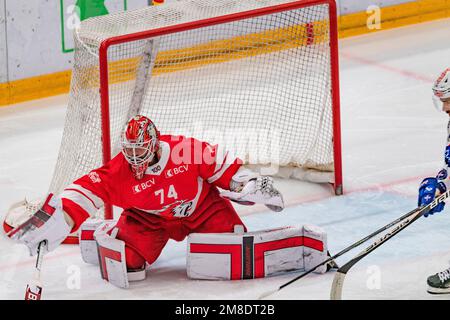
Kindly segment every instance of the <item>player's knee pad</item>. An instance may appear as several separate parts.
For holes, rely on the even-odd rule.
[[[187,272],[189,278],[196,279],[221,280],[229,280],[248,279],[265,277],[288,271],[299,270],[306,270],[311,268],[327,259],[327,240],[326,233],[318,227],[306,225],[301,227],[289,227],[245,233],[241,232],[233,233],[194,233],[189,235],[188,242]],[[314,271],[321,273],[326,271],[326,267]]]
[[[129,281],[137,281],[145,279],[146,275],[145,270],[145,261],[138,267],[131,269],[127,267],[127,258],[125,246],[125,242],[116,238],[118,229],[114,228],[117,222],[113,220],[102,221],[93,219],[89,222],[89,218],[81,227],[80,234],[80,244],[83,260],[89,263],[100,265],[101,277],[114,285],[126,289],[129,285]],[[131,257],[135,265],[137,261],[135,257]]]

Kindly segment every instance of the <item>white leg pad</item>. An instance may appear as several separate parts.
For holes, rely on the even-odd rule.
[[[232,233],[193,233],[188,236],[188,245],[187,268],[188,277],[192,279],[223,280],[229,280],[248,279],[265,277],[292,270],[303,270],[311,264],[327,254],[326,244],[322,241],[327,238],[325,234],[311,226],[304,227],[289,227],[245,233],[238,232]]]
[[[118,230],[115,226],[117,221],[109,220],[100,225],[94,232],[94,237],[97,243],[100,265],[101,277],[114,285],[121,288],[129,288],[129,281],[137,281],[144,280],[146,276],[145,264],[140,270],[134,270],[128,271],[126,265],[125,246],[125,242],[115,238]],[[111,236],[107,233],[112,229]]]
[[[122,288],[128,288],[129,284],[127,274],[127,270],[125,258],[125,245],[124,241],[115,238],[107,233],[116,225],[115,221],[110,221],[102,224],[97,228],[94,234],[98,247],[98,249],[100,264],[101,277],[115,286]]]
[[[311,225],[303,225],[303,235],[305,240],[304,253],[303,255],[304,259],[304,265],[305,271],[309,270],[327,259],[327,235],[323,229],[317,226]],[[325,273],[327,270],[326,264],[318,268],[313,272],[318,273]]]
[[[116,220],[105,220],[89,218],[80,226],[79,239],[80,248],[83,261],[90,264],[99,265],[102,278],[106,280],[112,284],[122,288],[127,288],[130,282],[144,280],[146,276],[145,264],[141,270],[127,270],[125,256],[125,245],[123,241],[115,238],[118,230],[114,228],[117,222]],[[113,229],[111,235],[106,234]]]
[[[98,253],[97,244],[94,237],[94,233],[97,228],[105,221],[100,219],[89,218],[81,224],[79,231],[79,245],[83,261],[89,264],[99,265],[99,257]]]

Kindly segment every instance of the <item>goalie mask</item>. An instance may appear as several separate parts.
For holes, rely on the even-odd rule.
[[[450,100],[450,68],[448,68],[442,73],[433,86],[433,101],[435,106],[439,111],[443,111],[444,103],[444,101],[446,101]]]
[[[146,117],[141,115],[137,115],[128,121],[122,133],[121,141],[122,147],[122,152],[125,158],[131,166],[134,175],[137,179],[141,179],[149,165],[156,155],[159,147],[159,133],[156,127],[151,120]]]

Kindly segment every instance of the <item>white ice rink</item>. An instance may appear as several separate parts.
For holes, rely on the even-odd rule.
[[[344,196],[334,197],[329,186],[319,186],[301,182],[279,181],[280,190],[285,191],[288,208],[282,213],[267,212],[261,207],[238,209],[250,230],[264,229],[287,225],[317,224],[327,230],[330,251],[334,253],[416,207],[417,188],[422,178],[435,175],[442,165],[448,116],[435,110],[431,100],[431,84],[443,69],[450,66],[450,19],[447,19],[341,40],[340,45]],[[42,277],[45,285],[43,299],[255,299],[263,292],[274,289],[300,273],[293,273],[265,279],[237,281],[192,281],[187,278],[185,270],[186,243],[171,241],[155,264],[150,267],[145,281],[132,284],[129,290],[118,289],[100,279],[99,268],[83,263],[77,246],[66,245],[45,256]],[[450,295],[434,296],[426,293],[426,277],[448,267],[450,259],[450,211],[447,207],[443,212],[429,218],[422,218],[365,258],[349,272],[344,286],[343,299],[450,299]],[[67,97],[63,95],[8,107],[0,108],[0,211],[3,215],[11,203],[27,196],[31,198],[39,196],[46,192],[53,172],[63,128]],[[23,299],[26,282],[31,278],[35,259],[30,257],[26,248],[2,236],[0,240],[0,299]],[[272,296],[273,299],[328,299],[333,273],[322,275],[310,275]],[[337,260],[341,265],[365,247],[368,243]],[[81,280],[79,288],[74,281],[79,274]]]

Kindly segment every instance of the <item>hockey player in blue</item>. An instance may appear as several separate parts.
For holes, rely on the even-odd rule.
[[[420,206],[429,204],[435,197],[444,192],[450,187],[449,172],[450,174],[450,119],[449,117],[447,140],[447,145],[445,149],[445,164],[443,169],[439,171],[436,177],[428,177],[423,180],[419,188],[418,206]],[[450,68],[447,68],[436,81],[433,87],[433,101],[438,110],[446,112],[450,116]],[[439,294],[450,293],[450,268],[447,269],[427,278],[428,292],[434,294]],[[441,203],[425,215],[425,217],[441,211],[444,209],[445,203]]]

